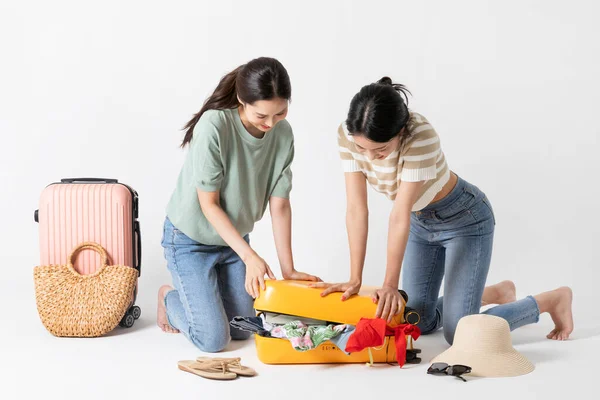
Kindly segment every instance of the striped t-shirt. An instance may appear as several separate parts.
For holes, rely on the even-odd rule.
[[[411,211],[417,211],[427,206],[448,181],[450,177],[450,172],[440,145],[440,141],[436,132],[426,119],[418,113],[411,112],[406,127],[408,136],[401,147],[392,152],[384,159],[370,160],[358,151],[353,138],[349,133],[345,123],[341,124],[338,130],[338,144],[345,172],[362,172],[371,186],[377,191],[386,195],[389,199],[394,200],[401,181],[410,182],[426,181]]]

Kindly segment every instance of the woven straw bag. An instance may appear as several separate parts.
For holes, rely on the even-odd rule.
[[[36,299],[37,306],[41,321],[48,331],[56,336],[65,337],[95,337],[104,335],[116,327],[132,302],[134,290],[138,276],[137,270],[127,266],[109,266],[107,253],[101,245],[91,242],[85,242],[76,247],[69,256],[67,265],[58,265],[38,266],[34,268],[34,276]],[[73,264],[75,258],[83,249],[93,249],[101,255],[101,267],[97,269],[95,273],[87,275],[81,275],[74,269]]]

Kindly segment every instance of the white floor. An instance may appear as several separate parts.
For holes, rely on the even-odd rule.
[[[225,382],[211,381],[179,371],[176,366],[176,361],[201,355],[183,336],[163,334],[155,325],[155,298],[141,298],[143,317],[129,330],[119,329],[109,336],[95,339],[75,339],[55,338],[45,331],[35,312],[33,292],[19,312],[10,308],[8,330],[16,338],[11,342],[3,341],[1,375],[3,399],[96,399],[119,398],[181,399],[196,398],[260,398],[279,397],[287,399],[318,398],[346,399],[415,396],[420,398],[495,399],[518,398],[563,399],[593,387],[600,371],[600,321],[591,321],[578,325],[572,339],[566,342],[554,342],[544,338],[553,325],[546,314],[539,323],[513,332],[513,345],[536,365],[536,371],[523,377],[495,379],[470,379],[466,384],[455,378],[430,376],[425,373],[429,360],[447,347],[440,333],[420,338],[415,344],[422,349],[423,361],[420,365],[410,365],[403,368],[381,365],[370,368],[364,365],[264,366],[257,358],[252,341],[232,343],[225,355],[242,357],[244,364],[254,367],[260,376]],[[591,394],[583,398],[598,398]]]

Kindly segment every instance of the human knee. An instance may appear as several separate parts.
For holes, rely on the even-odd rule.
[[[203,352],[214,353],[222,351],[229,344],[231,337],[228,329],[211,329],[210,332],[195,330],[190,331],[190,339],[195,346]]]

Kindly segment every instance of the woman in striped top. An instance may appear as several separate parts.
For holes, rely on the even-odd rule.
[[[539,321],[540,313],[549,312],[556,326],[546,337],[564,341],[573,330],[572,310],[572,292],[567,286],[516,301],[514,284],[509,280],[485,288],[486,280],[491,258],[495,219],[490,201],[482,191],[459,177],[449,169],[438,135],[425,117],[407,108],[407,90],[403,85],[393,84],[390,78],[385,77],[376,83],[365,86],[352,99],[347,119],[338,129],[338,142],[345,173],[347,200],[347,225],[351,263],[350,281],[337,284],[317,283],[310,286],[326,288],[322,295],[343,291],[342,301],[360,290],[366,250],[368,224],[367,183],[394,202],[389,219],[387,261],[384,283],[373,295],[373,301],[378,303],[377,316],[389,320],[403,307],[403,301],[398,290],[401,266],[403,265],[403,288],[409,295],[408,305],[422,316],[418,325],[424,334],[433,332],[443,326],[445,338],[451,345],[458,321],[464,316],[479,313],[483,304],[499,304],[484,312],[507,319],[511,329]],[[438,296],[445,274],[444,297]]]

